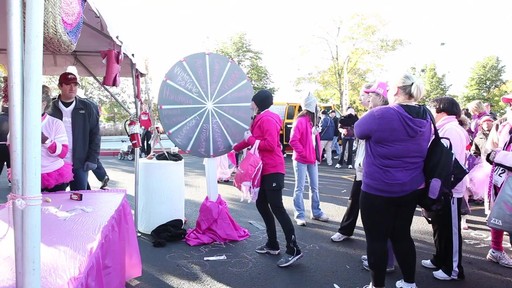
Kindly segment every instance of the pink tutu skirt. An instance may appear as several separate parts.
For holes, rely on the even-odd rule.
[[[73,180],[72,166],[69,162],[64,162],[64,165],[58,169],[51,172],[46,173],[42,173],[41,178],[41,189],[50,189],[59,184],[68,183]]]

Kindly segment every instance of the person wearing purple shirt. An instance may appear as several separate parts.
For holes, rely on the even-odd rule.
[[[376,107],[361,117],[355,125],[355,134],[357,138],[365,140],[365,158],[363,164],[363,181],[360,202],[361,217],[366,235],[368,264],[371,272],[372,282],[366,287],[384,287],[388,254],[387,249],[387,239],[391,240],[396,259],[404,278],[396,282],[396,287],[416,287],[415,280],[416,256],[415,245],[410,233],[410,228],[419,197],[425,185],[425,180],[423,172],[423,165],[432,133],[432,124],[427,115],[426,108],[417,104],[424,94],[424,87],[421,81],[408,73],[404,73],[396,83],[391,83],[388,93],[389,106]]]

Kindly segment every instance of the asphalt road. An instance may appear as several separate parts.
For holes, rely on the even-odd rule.
[[[365,252],[365,238],[361,223],[357,225],[354,237],[341,243],[330,242],[330,236],[336,232],[344,212],[352,182],[354,170],[339,169],[321,164],[319,171],[319,178],[321,198],[321,207],[332,220],[326,223],[309,220],[306,227],[295,227],[298,241],[305,256],[289,268],[280,268],[275,265],[281,256],[261,255],[254,252],[255,248],[265,242],[267,233],[259,227],[264,225],[253,203],[240,202],[240,193],[229,183],[219,185],[219,193],[228,204],[231,216],[243,227],[250,231],[251,236],[244,241],[191,247],[184,242],[173,242],[162,248],[154,248],[148,235],[139,235],[139,245],[143,263],[143,275],[128,282],[126,286],[139,288],[152,287],[334,287],[362,287],[370,282],[370,274],[362,268],[360,258]],[[471,229],[464,232],[463,261],[466,276],[466,280],[442,282],[433,278],[432,271],[421,267],[420,260],[429,258],[434,251],[431,228],[421,216],[418,209],[411,231],[415,240],[417,253],[416,282],[419,287],[512,287],[512,270],[484,260],[490,245],[490,233],[486,225],[482,206],[475,206],[467,222]],[[192,156],[185,155],[185,215],[188,221],[185,228],[194,228],[199,208],[206,195],[206,185],[202,160]],[[111,179],[109,186],[127,189],[128,199],[134,208],[134,162],[110,157],[101,157]],[[289,214],[293,215],[292,193],[294,181],[291,160],[288,156],[286,160],[287,174],[285,179],[284,202]],[[4,202],[9,191],[4,171],[0,177],[0,202]],[[394,287],[396,281],[402,278],[399,270],[387,275],[386,287]],[[203,261],[204,256],[226,255],[227,260]],[[283,232],[278,227],[278,234],[282,250],[285,244]],[[91,173],[91,184],[94,189],[100,186]],[[510,254],[511,250],[506,236],[507,244],[506,251]],[[162,187],[171,193],[173,187]],[[150,191],[139,191],[139,193],[150,193]]]

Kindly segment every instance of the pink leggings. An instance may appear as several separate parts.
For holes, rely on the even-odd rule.
[[[504,249],[503,250],[503,245],[504,231],[491,228],[491,248],[494,250],[502,252]]]

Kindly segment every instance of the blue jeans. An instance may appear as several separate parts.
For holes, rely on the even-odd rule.
[[[98,158],[97,165],[96,169],[92,170],[91,170],[95,176],[98,181],[103,181],[107,175],[107,173],[100,160]]]
[[[335,151],[336,151],[336,152],[339,157],[341,153],[341,149],[340,146],[338,142],[338,136],[334,136],[333,139],[332,145],[331,149]]]
[[[320,203],[318,187],[318,164],[306,164],[300,163],[294,160],[293,165],[295,177],[295,185],[293,197],[294,206],[295,210],[294,214],[294,218],[304,220],[305,216],[304,198],[303,195],[307,175],[310,188],[310,199],[311,204],[312,216],[316,217],[320,217],[324,214],[320,208]]]
[[[88,171],[85,171],[82,166],[79,168],[73,168],[72,170],[74,175],[74,179],[70,182],[70,190],[72,191],[87,190],[88,176]]]

